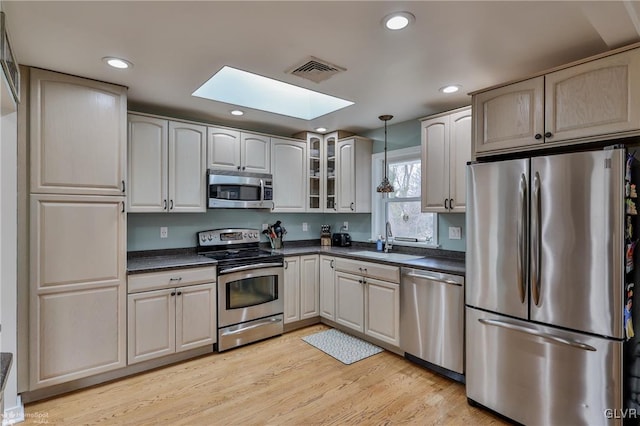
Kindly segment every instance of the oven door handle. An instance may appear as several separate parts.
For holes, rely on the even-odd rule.
[[[219,270],[219,275],[227,274],[231,273],[244,271],[248,270],[265,268],[272,267],[282,267],[284,264],[277,262],[271,263],[259,263],[234,267],[226,269]]]

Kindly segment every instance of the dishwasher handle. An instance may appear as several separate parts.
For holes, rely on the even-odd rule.
[[[431,281],[448,285],[459,286],[464,286],[464,277],[437,272],[433,271],[412,269],[413,268],[402,268],[402,277],[406,277],[419,279]]]
[[[425,275],[414,273],[405,273],[404,276],[427,280],[446,284],[450,285],[461,286],[462,286],[462,283],[453,280],[445,279],[441,279],[437,277],[429,275]]]

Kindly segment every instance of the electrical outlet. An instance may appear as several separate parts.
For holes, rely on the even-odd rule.
[[[160,230],[160,238],[168,238],[168,227],[161,227]]]
[[[349,224],[348,221],[344,221],[343,226],[344,231],[348,231]]]
[[[266,230],[268,228],[268,224],[264,223],[262,225],[262,230]]]
[[[302,224],[302,230],[303,232],[307,232],[308,230],[308,223],[304,222]]]
[[[460,240],[461,238],[461,227],[449,227],[449,239],[456,240]]]

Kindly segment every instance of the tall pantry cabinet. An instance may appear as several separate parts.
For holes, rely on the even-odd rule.
[[[126,362],[126,233],[125,191],[126,189],[126,88],[114,85],[38,69],[31,69],[29,106],[30,154],[30,204],[29,369],[29,391],[124,367]]]

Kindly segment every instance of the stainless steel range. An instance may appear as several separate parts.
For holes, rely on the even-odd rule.
[[[283,312],[284,308],[283,293],[283,256],[259,248],[260,231],[256,229],[217,229],[198,232],[198,253],[217,260],[218,340],[218,351],[222,351],[284,333],[283,332]]]

